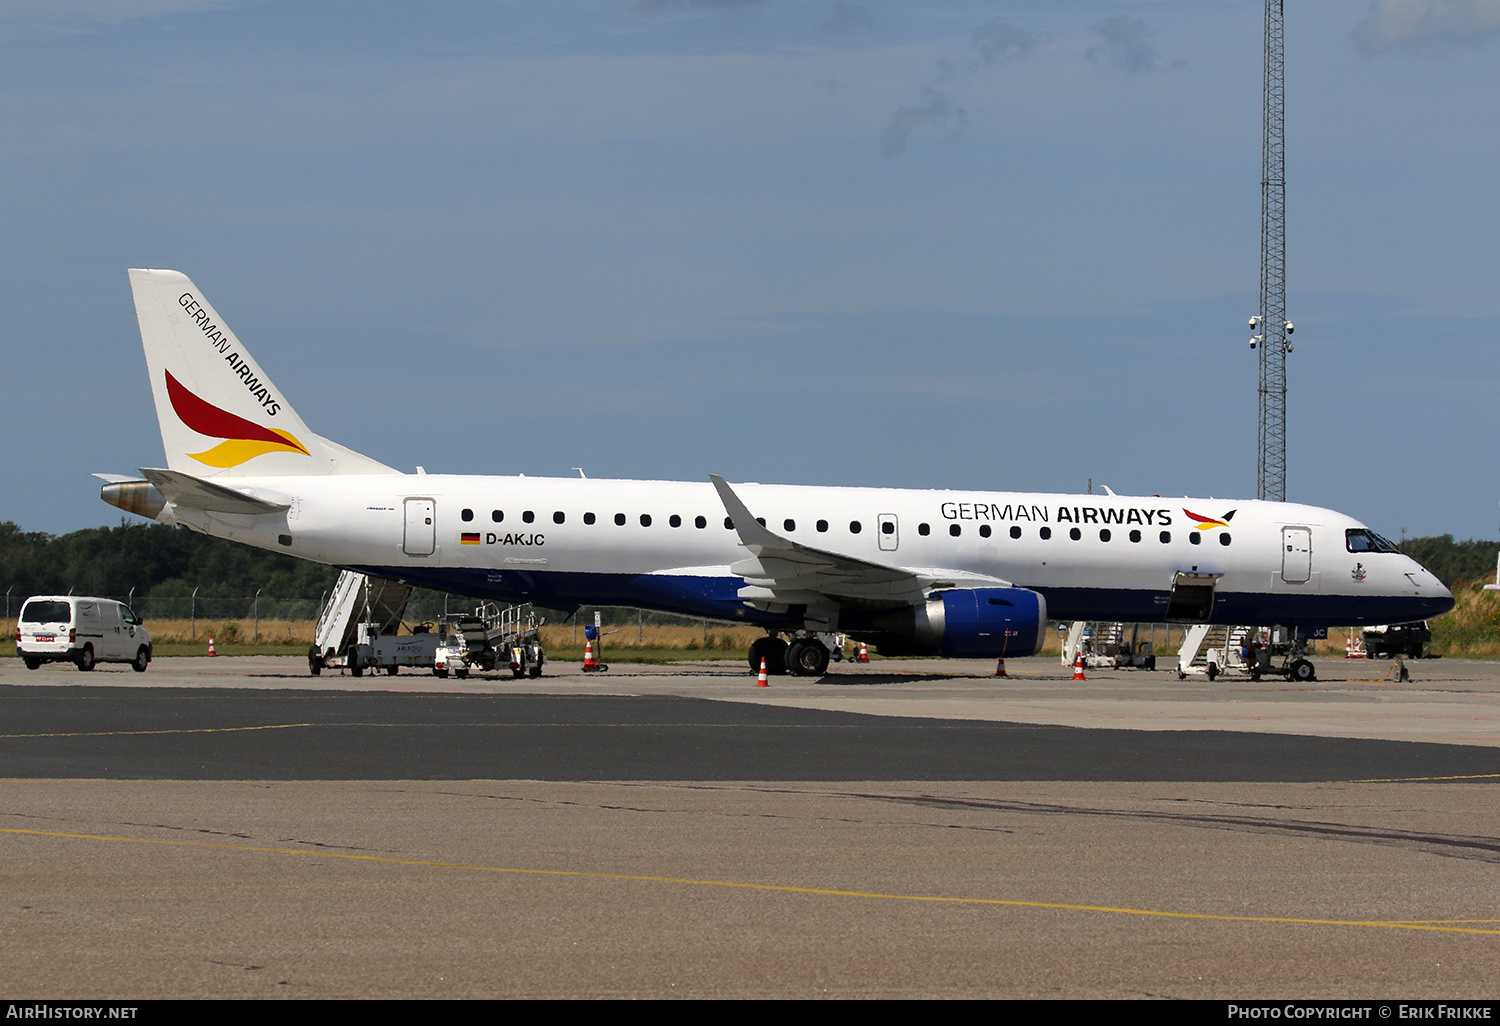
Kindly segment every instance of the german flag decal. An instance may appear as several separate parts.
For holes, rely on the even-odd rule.
[[[290,433],[261,426],[211,404],[199,397],[184,386],[167,370],[166,381],[170,403],[183,424],[199,434],[226,440],[205,452],[187,454],[192,458],[206,465],[223,468],[237,466],[266,453],[281,451],[310,455],[302,444]]]
[[[481,542],[481,535],[478,533],[471,533],[465,532],[460,535],[461,544],[466,545],[479,545]]]
[[[1231,520],[1237,510],[1231,510],[1218,519],[1197,514],[1184,508],[1183,512],[1187,517],[1196,522],[1196,530],[1205,531],[1217,527],[1228,527]]]

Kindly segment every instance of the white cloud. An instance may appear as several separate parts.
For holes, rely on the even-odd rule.
[[[1426,48],[1450,46],[1461,43],[1478,44],[1486,37],[1500,31],[1500,0],[1376,0],[1368,16],[1352,31],[1356,44],[1366,52],[1379,52],[1401,47]]]

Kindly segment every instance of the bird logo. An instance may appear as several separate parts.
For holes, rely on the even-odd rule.
[[[197,396],[167,371],[165,376],[168,394],[172,407],[183,424],[200,434],[225,440],[204,452],[187,454],[193,459],[208,466],[227,468],[240,465],[255,457],[273,452],[292,452],[311,456],[301,442],[288,432],[261,426],[218,407]]]
[[[1235,514],[1236,510],[1229,511],[1220,518],[1216,518],[1200,515],[1184,508],[1183,512],[1190,519],[1196,522],[1196,529],[1202,531],[1210,530],[1216,527],[1227,527]]]

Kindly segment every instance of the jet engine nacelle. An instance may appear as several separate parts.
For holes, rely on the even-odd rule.
[[[1019,588],[995,588],[991,589],[951,590],[933,593],[923,607],[916,608],[913,641],[918,645],[949,657],[1024,657],[1039,651],[1044,643],[1047,625],[1046,599],[1036,591]]]

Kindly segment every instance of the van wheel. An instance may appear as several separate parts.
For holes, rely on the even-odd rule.
[[[92,645],[86,645],[79,654],[76,665],[79,670],[84,672],[93,671],[95,664],[95,656]]]
[[[132,662],[132,668],[135,672],[142,673],[146,671],[149,663],[149,655],[145,646],[141,646],[138,650],[135,658]]]
[[[23,659],[24,664],[28,670],[37,670],[41,664],[41,659],[30,656],[24,656]]]

